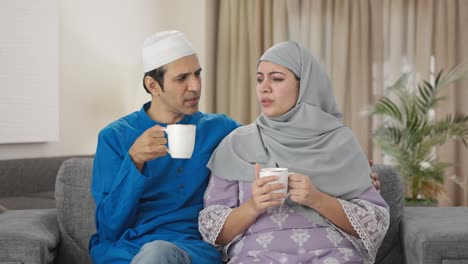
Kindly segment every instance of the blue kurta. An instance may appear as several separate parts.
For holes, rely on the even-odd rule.
[[[183,118],[178,124],[196,124],[196,141],[192,159],[173,159],[168,155],[146,162],[141,173],[135,166],[128,152],[135,140],[147,129],[156,125],[167,126],[152,120],[145,111],[151,104],[147,103],[141,109],[110,124],[100,132],[94,163],[91,191],[96,204],[96,223],[97,233],[92,236],[90,242],[90,252],[94,263],[129,263],[143,244],[156,240],[165,240],[173,243],[188,253],[193,263],[221,263],[221,257],[215,248],[203,241],[198,229],[198,215],[203,206],[203,195],[208,182],[209,171],[206,165],[213,151],[222,139],[239,125],[226,115],[197,113]]]

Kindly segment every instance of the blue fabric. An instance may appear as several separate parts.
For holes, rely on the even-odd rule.
[[[200,112],[184,117],[178,124],[193,124],[197,125],[195,149],[191,159],[172,159],[169,155],[147,162],[140,173],[134,164],[128,152],[135,140],[147,129],[157,124],[164,126],[168,125],[154,122],[146,113],[151,103],[146,103],[141,110],[128,115],[110,124],[99,133],[98,142],[93,168],[93,176],[91,189],[96,205],[95,219],[97,231],[90,239],[90,253],[94,263],[129,263],[144,244],[156,240],[162,240],[170,242],[186,252],[191,258],[192,263],[220,263],[220,254],[215,248],[203,241],[198,229],[198,213],[203,207],[203,195],[208,182],[209,171],[206,165],[213,151],[222,139],[240,124],[225,116],[218,114],[204,114]]]
[[[131,264],[191,264],[190,259],[188,255],[182,250],[170,242],[158,240],[148,243],[146,243],[132,261]]]

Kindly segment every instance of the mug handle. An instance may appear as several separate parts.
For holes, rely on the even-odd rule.
[[[168,129],[165,127],[161,127],[161,130],[165,132],[167,135],[168,133]],[[168,153],[169,153],[172,158],[172,155],[168,146],[166,148]]]

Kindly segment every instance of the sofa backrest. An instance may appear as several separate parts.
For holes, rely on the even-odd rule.
[[[400,224],[403,218],[404,198],[404,188],[402,180],[399,174],[395,168],[391,166],[381,165],[373,165],[373,171],[378,173],[381,184],[381,195],[390,207],[390,226],[379,250],[377,254],[375,263],[380,264],[385,264],[404,263],[402,247],[400,236]]]
[[[73,158],[64,161],[57,176],[56,186],[55,191],[57,206],[58,221],[61,232],[61,241],[58,255],[59,263],[92,263],[88,252],[88,244],[90,236],[96,232],[94,222],[95,206],[90,191],[92,174],[93,158]],[[381,184],[381,195],[390,207],[390,226],[377,255],[376,263],[380,264],[393,263],[403,263],[403,257],[400,240],[400,225],[403,215],[403,202],[404,194],[402,181],[397,171],[392,166],[378,165],[373,165],[373,171],[378,173]]]
[[[90,190],[92,175],[93,158],[74,158],[64,161],[58,172],[55,189],[55,196],[57,208],[57,214],[59,226],[61,233],[61,240],[58,255],[58,263],[83,264],[92,263],[89,253],[88,246],[90,236],[96,231],[94,221],[95,207]]]
[[[6,184],[0,184],[0,197],[13,196],[18,196],[26,194],[42,192],[53,191],[55,185],[57,173],[63,161],[72,157],[70,156],[61,156],[57,157],[52,157],[30,158],[4,160],[0,160],[0,183],[8,183]]]

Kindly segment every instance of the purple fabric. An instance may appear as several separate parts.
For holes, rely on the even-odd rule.
[[[230,263],[249,263],[253,262],[270,263],[373,263],[378,249],[388,227],[389,216],[387,204],[372,186],[357,199],[350,201],[339,200],[353,226],[361,237],[358,239],[333,226],[319,226],[300,214],[296,213],[286,204],[272,208],[258,218],[256,222],[243,234],[239,235],[228,245],[224,247],[215,244],[216,238],[231,210],[248,200],[251,196],[251,182],[228,181],[212,175],[211,179],[205,194],[205,209],[200,213],[199,222],[199,229],[204,239],[220,249],[223,253],[224,260]]]

